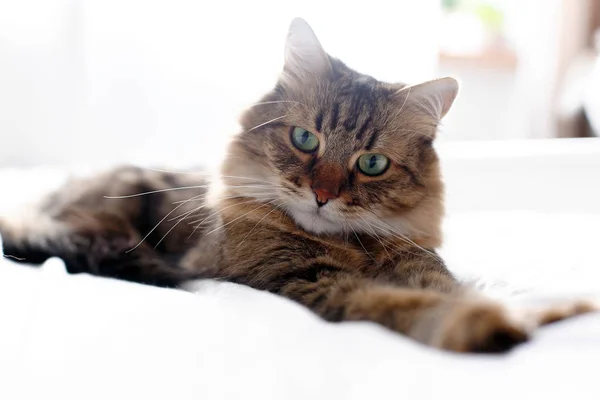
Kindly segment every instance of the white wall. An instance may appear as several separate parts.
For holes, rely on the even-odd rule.
[[[446,206],[449,214],[478,210],[525,210],[541,212],[570,213],[600,213],[600,163],[600,138],[588,139],[551,139],[491,141],[473,142],[438,143],[437,148],[440,156],[446,189]],[[577,234],[576,232],[556,232],[560,235]]]
[[[441,76],[454,76],[461,82],[459,94],[451,110],[444,120],[440,130],[439,141],[477,140],[499,140],[526,139],[531,134],[523,118],[522,102],[518,101],[517,78],[514,70],[502,68],[485,68],[461,64],[443,63],[438,71]]]
[[[81,108],[82,94],[81,90],[82,72],[80,61],[73,49],[80,38],[72,25],[74,11],[69,0],[45,1],[20,0],[16,1],[0,1],[0,165],[28,163],[33,158],[38,157],[49,162],[58,162],[65,154],[60,152],[49,152],[49,147],[59,144],[63,147],[75,139],[77,118]]]
[[[0,2],[0,166],[17,165],[84,163],[112,163],[120,161],[196,159],[200,162],[213,158],[228,133],[235,132],[238,111],[271,86],[281,65],[284,37],[291,18],[300,15],[309,21],[329,52],[345,60],[350,66],[381,79],[414,82],[434,76],[436,55],[436,23],[440,7],[436,0],[398,0],[393,3],[381,0],[354,2],[307,0],[295,3],[267,0],[207,2],[175,0],[21,0]]]

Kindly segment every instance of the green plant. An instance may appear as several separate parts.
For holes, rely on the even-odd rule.
[[[492,5],[483,3],[476,6],[474,10],[475,13],[490,30],[496,33],[501,32],[504,26],[504,13],[500,10]]]
[[[460,0],[442,0],[442,8],[446,11],[450,11],[454,10],[459,7],[459,6],[461,2]]]

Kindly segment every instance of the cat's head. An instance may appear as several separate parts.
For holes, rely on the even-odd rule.
[[[439,171],[438,159],[432,146],[440,119],[447,113],[457,94],[458,86],[454,79],[446,78],[413,85],[385,83],[351,69],[325,52],[311,28],[301,19],[295,19],[291,24],[286,44],[284,69],[275,88],[241,116],[242,131],[231,143],[222,171],[224,181],[230,188],[229,193],[256,198],[280,207],[302,228],[316,234],[361,233],[383,235],[403,235],[432,246],[439,245],[439,228],[443,211],[443,187]]]

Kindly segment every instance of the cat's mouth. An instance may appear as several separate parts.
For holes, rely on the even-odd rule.
[[[329,210],[325,209],[322,207],[316,207],[309,213],[315,216],[316,218],[320,218],[333,223],[339,221],[339,218]]]
[[[332,234],[344,232],[344,224],[340,217],[332,210],[330,205],[319,207],[315,204],[314,204],[301,201],[288,205],[287,209],[289,214],[299,226],[308,231],[317,234]]]

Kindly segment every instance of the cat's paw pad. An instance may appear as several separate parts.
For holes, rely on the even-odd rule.
[[[491,304],[464,304],[455,308],[445,317],[441,330],[437,336],[435,345],[441,348],[457,352],[482,353],[503,353],[528,340],[530,336],[529,328],[525,324],[511,318],[503,307]]]

